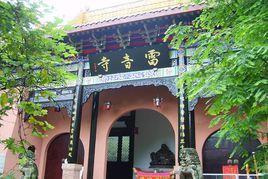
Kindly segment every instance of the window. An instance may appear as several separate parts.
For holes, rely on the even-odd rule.
[[[130,137],[128,136],[123,136],[122,139],[122,146],[121,157],[121,161],[128,162],[129,160],[129,151]]]
[[[119,137],[117,136],[112,136],[114,137],[109,137],[108,140],[108,161],[117,161],[118,155],[117,157],[118,151],[118,145]]]
[[[110,136],[108,139],[108,161],[111,162],[129,162],[129,158],[130,140],[130,136]]]

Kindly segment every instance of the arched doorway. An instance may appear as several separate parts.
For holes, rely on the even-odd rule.
[[[51,142],[48,148],[47,155],[46,164],[45,175],[45,179],[58,179],[62,178],[62,171],[61,167],[62,163],[62,160],[67,158],[68,152],[69,137],[70,137],[69,133],[65,133],[58,136]],[[84,149],[81,140],[79,141],[78,150],[78,162],[79,164],[83,164],[84,160]]]
[[[214,133],[208,137],[203,147],[203,169],[204,173],[222,173],[222,167],[223,165],[227,165],[227,159],[228,161],[230,155],[235,147],[235,144],[228,140],[223,140],[220,145],[218,149],[215,146],[219,138],[218,133],[216,132]],[[251,140],[244,144],[244,148],[250,153],[251,153],[256,150],[256,149],[258,145],[259,147],[260,143],[258,140]],[[245,171],[241,170],[242,166],[246,159],[247,158],[243,158],[237,154],[235,154],[232,159],[232,160],[237,159],[238,161],[239,173],[245,173]]]
[[[156,111],[147,109],[141,109],[129,112],[118,118],[118,119],[113,125],[110,131],[107,143],[108,144],[107,157],[107,169],[106,178],[109,179],[119,179],[117,178],[132,179],[133,177],[132,167],[137,167],[143,169],[149,169],[151,160],[150,154],[159,150],[162,144],[166,144],[171,152],[175,153],[175,136],[174,131],[168,119],[160,113]]]

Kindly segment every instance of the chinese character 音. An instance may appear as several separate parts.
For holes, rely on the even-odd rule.
[[[158,64],[159,60],[156,58],[160,56],[160,52],[153,49],[154,50],[150,50],[145,54],[145,58],[149,59],[148,60],[148,64],[151,66],[156,66]]]
[[[129,55],[128,56],[127,52],[123,58],[124,60],[120,63],[124,63],[126,69],[131,69],[131,63],[133,62],[133,58],[132,60]]]
[[[109,71],[109,65],[110,59],[106,58],[108,57],[104,57],[102,58],[100,63],[98,63],[99,67],[101,65],[105,72]]]

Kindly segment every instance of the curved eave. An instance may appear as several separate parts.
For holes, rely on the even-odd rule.
[[[161,17],[175,15],[180,14],[193,12],[197,11],[201,11],[204,7],[204,4],[200,4],[202,5],[190,5],[187,7],[180,7],[169,9],[160,10],[152,12],[139,14],[136,15],[123,17],[94,23],[81,25],[74,27],[77,29],[70,31],[68,31],[68,34],[74,34],[80,32],[96,29],[104,28],[106,27],[119,25],[128,23],[151,19]]]

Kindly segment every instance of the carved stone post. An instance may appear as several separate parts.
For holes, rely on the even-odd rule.
[[[82,172],[83,166],[79,164],[71,164],[65,163],[67,164],[62,164],[62,168],[63,172],[62,179],[81,179],[82,177]]]

